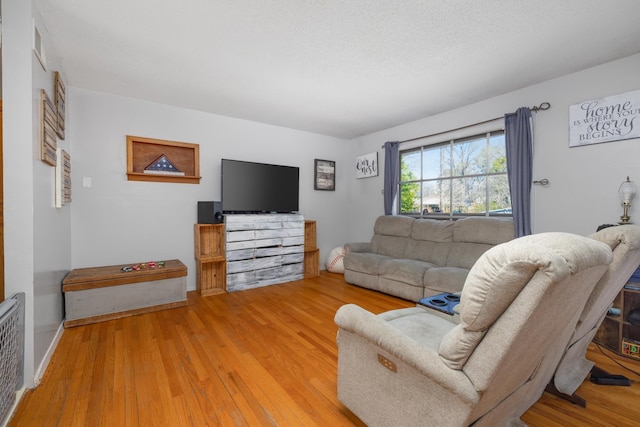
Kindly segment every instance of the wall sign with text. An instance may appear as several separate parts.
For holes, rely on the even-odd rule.
[[[640,137],[640,89],[626,93],[583,102],[569,106],[569,146],[574,147],[586,145]]]
[[[314,161],[314,189],[316,190],[335,191],[336,166],[335,161],[316,159]]]
[[[360,156],[356,160],[356,178],[366,178],[371,177],[378,176],[378,155],[377,151],[372,153]]]

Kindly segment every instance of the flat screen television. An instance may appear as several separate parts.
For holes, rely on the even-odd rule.
[[[299,208],[299,168],[297,167],[224,159],[222,159],[221,170],[221,178],[222,186],[221,193],[223,213],[269,213],[273,212],[284,213],[296,212]]]

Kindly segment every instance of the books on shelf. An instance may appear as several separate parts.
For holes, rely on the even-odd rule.
[[[634,283],[640,283],[640,267],[634,271],[628,281]]]

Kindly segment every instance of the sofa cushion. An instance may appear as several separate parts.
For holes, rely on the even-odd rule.
[[[489,244],[454,242],[449,245],[449,249],[447,252],[447,258],[443,266],[456,267],[470,269],[481,256],[489,249],[494,246]]]
[[[468,274],[469,270],[464,268],[450,267],[433,267],[426,271],[423,278],[423,283],[425,288],[423,297],[427,297],[444,292],[451,293],[460,292],[463,287]]]
[[[378,291],[379,289],[379,283],[380,277],[376,274],[370,274],[366,272],[360,272],[358,271],[345,269],[344,278],[347,283],[351,283],[361,287]]]
[[[345,269],[375,275],[379,275],[379,266],[382,261],[390,259],[389,257],[373,253],[351,253],[343,259]]]
[[[409,237],[412,229],[412,225],[415,220],[413,218],[404,216],[381,216],[377,218],[374,227],[374,235],[382,235],[402,237]]]
[[[413,222],[411,233],[411,238],[416,240],[434,242],[452,242],[454,235],[454,221],[432,220],[434,219],[418,219]]]
[[[424,261],[431,263],[438,266],[446,266],[450,248],[453,243],[447,242],[436,243],[436,242],[420,240],[410,240],[407,245],[405,251],[405,258]]]
[[[509,218],[477,217],[469,217],[460,219],[455,222],[453,233],[453,241],[458,242],[479,243],[495,245],[509,241],[515,238],[515,232],[513,220]]]
[[[424,291],[422,286],[414,283],[408,283],[387,278],[386,276],[382,275],[378,277],[378,286],[377,290],[411,301],[417,301],[421,299]]]
[[[371,243],[372,251],[377,254],[383,255],[396,258],[403,258],[409,241],[409,237],[400,237],[376,234],[372,238]]]
[[[378,269],[379,273],[386,278],[401,282],[412,284],[415,286],[422,286],[424,273],[429,269],[435,265],[433,264],[417,260],[401,259],[396,259],[392,258],[381,261]]]

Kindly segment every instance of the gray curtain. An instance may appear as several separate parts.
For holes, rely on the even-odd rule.
[[[394,215],[394,209],[397,205],[397,196],[399,181],[399,142],[395,141],[396,142],[388,142],[384,143],[385,153],[384,180],[384,207],[385,215]]]
[[[531,198],[532,176],[532,162],[533,152],[532,143],[531,112],[529,108],[521,107],[515,113],[505,114],[505,133],[506,155],[508,178],[516,238],[531,234]]]

